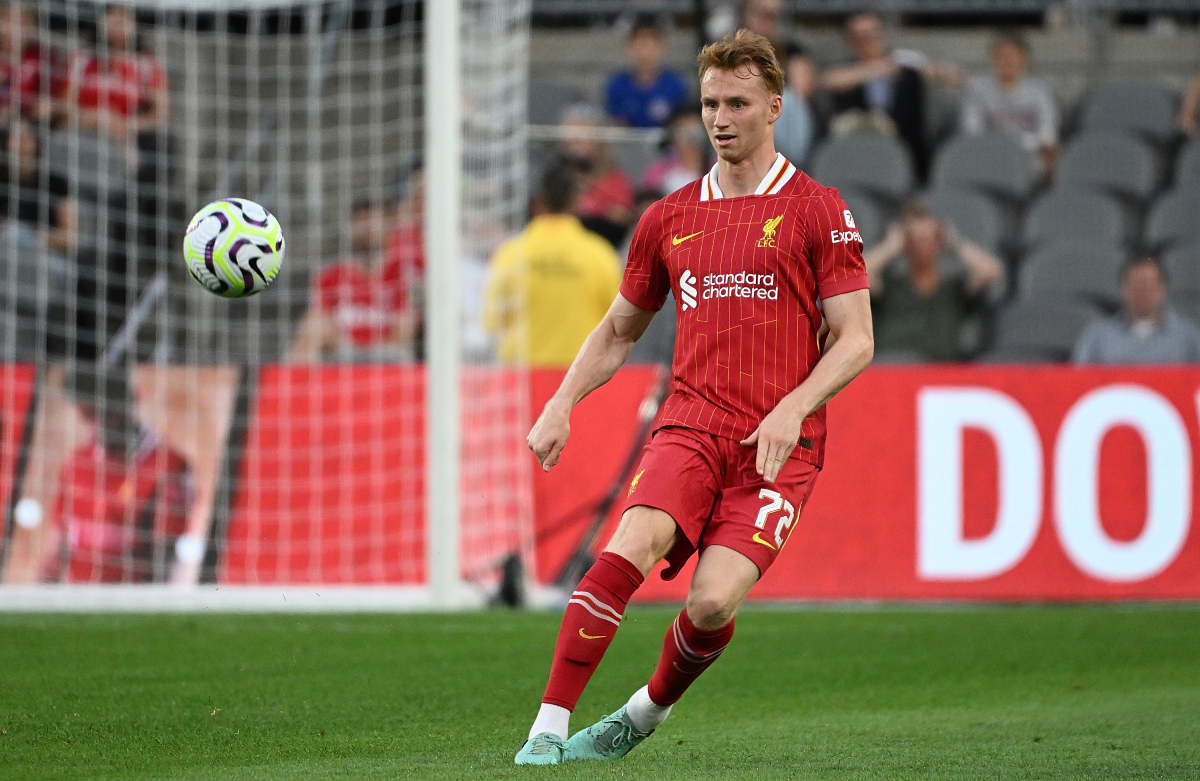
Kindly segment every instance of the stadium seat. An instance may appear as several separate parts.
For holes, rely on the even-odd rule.
[[[1175,189],[1164,194],[1154,205],[1149,216],[1144,237],[1146,246],[1159,250],[1188,241],[1200,238],[1200,187],[1185,189]]]
[[[1084,99],[1081,121],[1083,131],[1109,130],[1136,134],[1155,144],[1162,144],[1170,140],[1176,132],[1175,98],[1167,90],[1152,82],[1132,79],[1119,79],[1104,83],[1093,89]]]
[[[529,87],[528,120],[530,124],[551,125],[558,123],[564,109],[568,106],[579,101],[579,95],[573,90],[555,82],[539,81],[530,81]]]
[[[1190,294],[1200,297],[1200,236],[1196,241],[1174,247],[1162,255],[1162,263],[1167,272],[1169,280],[1169,288],[1173,294],[1177,292]]]
[[[810,175],[823,185],[846,189],[854,189],[894,204],[902,202],[913,189],[914,172],[911,154],[901,141],[891,136],[867,133],[854,133],[826,141],[817,149],[809,168]]]
[[[1179,312],[1194,319],[1200,318],[1200,232],[1191,243],[1176,245],[1161,257],[1168,276],[1168,288],[1171,305]]]
[[[1119,275],[1128,255],[1120,247],[1102,242],[1082,238],[1078,239],[1063,239],[1040,248],[1024,259],[1020,269],[1018,289],[1023,296],[1051,292],[1071,295],[1096,304],[1115,307],[1120,299]]]
[[[1022,237],[1024,247],[1029,248],[1050,243],[1060,238],[1079,238],[1090,239],[1112,245],[1124,244],[1129,237],[1124,213],[1119,203],[1105,195],[1088,191],[1055,189],[1044,195],[1033,204],[1026,217]]]
[[[999,209],[992,199],[976,191],[956,189],[936,189],[924,195],[921,200],[932,213],[954,226],[963,237],[992,252],[1000,251],[1003,220]]]
[[[938,154],[933,165],[931,179],[936,189],[975,189],[1010,200],[1020,202],[1028,197],[1038,176],[1029,157],[1016,142],[1006,136],[995,134],[969,135],[963,134],[948,141]]]
[[[1058,164],[1055,178],[1057,186],[1065,188],[1091,189],[1142,202],[1154,194],[1160,185],[1160,166],[1155,153],[1145,143],[1130,135],[1109,131],[1084,133],[1066,147]]]
[[[1175,185],[1177,189],[1184,188],[1200,191],[1200,137],[1190,142],[1182,151],[1179,156],[1175,172]]]
[[[1089,324],[1098,318],[1100,313],[1093,307],[1070,296],[1051,291],[1035,295],[1023,296],[1013,301],[998,314],[995,327],[993,348],[985,358],[988,363],[1013,362],[1055,362],[1068,360],[1080,335]]]
[[[881,241],[886,230],[886,220],[879,207],[870,196],[852,189],[848,189],[839,193],[852,213],[856,225],[862,237],[865,248],[873,247]]]

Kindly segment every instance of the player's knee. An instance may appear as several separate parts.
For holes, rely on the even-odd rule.
[[[670,550],[674,540],[674,522],[667,513],[649,508],[635,507],[625,513],[606,550],[617,554],[628,560],[640,569],[644,575],[648,575],[653,568]]]
[[[726,625],[735,615],[738,605],[737,601],[716,593],[700,593],[689,595],[686,606],[687,614],[693,625],[702,630],[714,630]]]

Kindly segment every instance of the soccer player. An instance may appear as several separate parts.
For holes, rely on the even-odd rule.
[[[569,759],[620,759],[654,731],[694,680],[718,658],[732,638],[737,607],[783,548],[822,466],[825,432],[824,404],[866,367],[874,351],[867,279],[854,219],[837,192],[815,182],[773,150],[773,124],[781,113],[782,72],[768,40],[744,30],[704,48],[699,56],[703,119],[719,160],[707,175],[657,202],[639,220],[620,292],[603,321],[588,337],[558,390],[529,434],[528,443],[546,471],[556,464],[569,435],[569,413],[575,404],[614,375],[671,290],[677,303],[678,329],[670,392],[628,494],[625,513],[610,543],[573,592],[566,608],[541,709],[515,761],[519,764],[556,764]],[[685,608],[667,630],[659,663],[650,681],[613,714],[567,740],[569,716],[622,621],[628,600],[661,559],[668,561],[663,578],[672,579],[696,551],[700,554]]]

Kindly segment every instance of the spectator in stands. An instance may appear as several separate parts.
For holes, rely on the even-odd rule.
[[[708,166],[708,157],[711,147],[698,107],[687,106],[676,112],[667,128],[669,145],[663,155],[648,165],[644,171],[640,185],[642,191],[650,190],[665,193],[671,193],[699,178],[706,173]]]
[[[350,234],[351,254],[322,269],[313,280],[310,306],[299,327],[288,357],[293,362],[315,362],[326,359],[349,361],[366,360],[413,360],[419,315],[411,300],[411,280],[406,278],[405,253],[385,251],[385,241],[396,212],[395,204],[382,204],[366,198],[352,207]]]
[[[1122,294],[1125,309],[1121,314],[1093,324],[1086,329],[1075,346],[1073,361],[1077,364],[1155,364],[1200,363],[1200,330],[1194,322],[1167,308],[1167,279],[1165,270],[1156,257],[1141,256],[1131,261],[1122,271]]]
[[[521,234],[499,246],[491,262],[485,296],[484,321],[487,328],[498,340],[497,356],[505,362],[537,366],[569,366],[588,335],[601,320],[618,293],[620,269],[615,250],[603,239],[587,230],[571,213],[578,185],[569,168],[553,163],[542,176],[535,204],[535,216]]]
[[[742,27],[766,38],[772,45],[781,61],[786,48],[786,43],[781,32],[781,23],[783,19],[784,7],[783,0],[745,0],[742,11]]]
[[[962,339],[963,326],[981,303],[987,289],[1003,276],[1004,268],[1001,262],[982,248],[964,240],[951,227],[940,222],[917,202],[906,205],[901,222],[891,226],[884,241],[864,254],[875,312],[875,334],[877,355],[891,355],[919,360],[951,361],[963,358]],[[948,249],[961,262],[966,274],[946,274],[943,270],[943,256]],[[901,258],[908,264],[902,273],[887,273],[889,265]]]
[[[22,114],[39,119],[49,116],[52,106],[52,100],[61,89],[60,79],[56,78],[52,50],[39,41],[36,17],[30,8],[18,2],[8,2],[0,6],[0,122],[7,123],[14,114]]]
[[[582,189],[576,205],[577,213],[587,228],[608,239],[614,247],[620,246],[631,223],[634,189],[629,177],[614,161],[608,145],[598,139],[598,131],[607,125],[604,115],[593,106],[579,104],[568,108],[564,113],[562,122],[563,140],[560,147],[565,163],[580,180]]]
[[[134,396],[127,377],[79,365],[68,380],[65,388],[92,434],[89,440],[72,452],[63,463],[56,506],[50,517],[50,527],[59,544],[50,547],[42,579],[72,582],[167,582],[176,560],[175,543],[184,532],[194,493],[189,465],[184,456],[137,420],[134,410]]]
[[[661,67],[667,43],[665,35],[652,16],[644,16],[637,19],[628,37],[626,48],[633,69],[619,72],[610,77],[605,88],[607,113],[614,121],[637,128],[663,127],[675,111],[687,101],[690,87],[682,75]]]
[[[66,85],[60,110],[67,120],[82,130],[92,130],[106,135],[119,144],[133,145],[140,151],[139,166],[152,164],[154,154],[159,145],[158,133],[165,130],[170,119],[167,76],[163,67],[154,55],[140,49],[134,10],[129,6],[113,4],[105,9],[102,19],[102,38],[97,52],[80,51],[73,54],[68,63]]]
[[[855,57],[855,63],[826,70],[821,83],[832,94],[834,113],[855,112],[873,117],[875,125],[891,123],[897,134],[911,150],[918,175],[923,180],[928,169],[929,153],[925,137],[926,79],[955,87],[962,82],[962,72],[957,66],[934,63],[918,51],[890,49],[880,17],[871,13],[862,13],[851,17],[846,24],[845,41]],[[835,118],[835,131],[839,124]]]
[[[1198,69],[1190,81],[1183,99],[1179,116],[1179,125],[1183,132],[1190,136],[1196,135],[1198,127],[1198,114],[1200,114],[1200,69]]]
[[[641,188],[636,192],[633,211],[635,225],[642,215],[657,201],[664,197],[664,191],[653,188]],[[618,251],[622,271],[626,265],[633,240],[633,231],[630,232]]]
[[[60,253],[70,252],[73,245],[77,209],[69,194],[68,183],[63,177],[46,171],[40,148],[40,138],[36,126],[27,118],[18,118],[11,123],[5,137],[6,162],[0,182],[0,220],[6,220],[6,232],[19,231],[24,239],[31,239]]]
[[[817,85],[818,73],[816,66],[803,47],[796,44],[788,44],[785,48],[786,56],[783,62],[786,77],[781,114],[774,127],[775,149],[796,166],[801,167],[806,163],[816,135],[816,122],[811,103]]]
[[[961,107],[960,128],[967,133],[999,132],[1012,137],[1033,157],[1040,168],[1048,173],[1053,168],[1058,149],[1059,115],[1052,94],[1042,82],[1027,75],[1029,60],[1029,46],[1017,33],[1003,32],[994,39],[990,51],[991,75],[972,77],[967,83]]]

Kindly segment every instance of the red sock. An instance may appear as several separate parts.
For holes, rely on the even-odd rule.
[[[672,624],[665,636],[663,650],[657,668],[648,685],[648,693],[652,701],[660,706],[672,705],[678,701],[687,689],[720,655],[729,643],[734,633],[734,621],[730,620],[725,626],[709,631],[697,629],[689,618],[685,609]]]
[[[645,578],[629,560],[610,552],[604,552],[588,571],[572,595],[565,612],[555,650],[550,676],[542,702],[573,710],[578,700],[618,629],[628,601]]]

